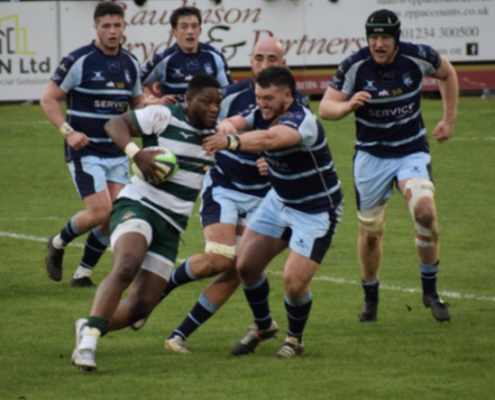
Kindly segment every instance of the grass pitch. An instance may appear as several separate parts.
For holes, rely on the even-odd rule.
[[[0,106],[1,133],[0,158],[0,294],[3,324],[0,330],[0,399],[92,399],[285,399],[492,399],[495,349],[495,292],[493,282],[495,268],[493,240],[495,184],[492,174],[495,169],[495,101],[461,98],[455,138],[441,146],[430,139],[441,237],[441,261],[438,287],[445,301],[451,303],[452,319],[450,323],[437,324],[421,303],[420,276],[413,245],[413,227],[403,200],[396,192],[389,205],[381,273],[381,299],[377,324],[361,324],[356,320],[363,301],[356,251],[357,228],[351,168],[354,138],[353,118],[324,124],[346,198],[344,218],[334,238],[334,242],[312,284],[313,308],[305,333],[305,355],[298,360],[278,360],[274,358],[287,328],[280,275],[285,254],[277,258],[268,268],[272,314],[282,328],[279,337],[261,344],[255,354],[239,358],[231,357],[229,351],[251,323],[251,314],[243,295],[240,291],[207,323],[188,339],[192,354],[181,355],[165,352],[162,341],[182,320],[208,282],[196,282],[177,289],[155,311],[145,328],[137,333],[128,329],[110,333],[100,341],[97,355],[98,371],[90,374],[77,370],[69,364],[74,344],[73,323],[77,318],[88,314],[94,294],[94,289],[77,289],[69,287],[70,277],[82,254],[83,237],[66,250],[64,276],[61,283],[51,281],[44,270],[45,240],[61,228],[84,205],[77,195],[63,159],[62,138],[46,120],[39,106]],[[202,251],[203,245],[197,210],[191,220],[180,251],[181,259]],[[423,115],[429,133],[442,116],[441,101],[423,100]],[[107,252],[95,270],[94,278],[99,283],[111,267],[111,254]]]

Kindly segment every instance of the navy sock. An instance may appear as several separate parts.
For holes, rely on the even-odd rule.
[[[308,319],[312,304],[312,297],[311,292],[309,292],[300,298],[293,300],[289,298],[285,294],[285,308],[286,308],[289,326],[288,327],[288,335],[298,338],[299,342],[302,343],[302,336],[306,323]]]
[[[373,280],[368,282],[362,280],[362,285],[365,295],[365,302],[368,303],[378,304],[379,298],[379,281],[378,277]]]
[[[211,303],[205,296],[202,292],[197,302],[188,315],[183,321],[179,327],[175,329],[169,339],[178,334],[185,340],[197,329],[205,322],[216,312],[218,308]]]
[[[431,265],[420,263],[421,276],[423,293],[428,294],[436,293],[437,271],[438,273],[439,260],[435,265]]]
[[[272,323],[272,319],[270,313],[268,301],[269,287],[268,281],[265,275],[259,280],[259,281],[252,285],[246,286],[243,285],[244,292],[253,313],[255,322],[259,329],[262,330],[268,329]]]
[[[85,233],[81,231],[76,227],[75,222],[75,216],[73,216],[69,222],[67,224],[62,230],[60,233],[61,238],[65,245],[71,242],[77,237]]]
[[[101,232],[98,228],[94,228],[91,232],[86,241],[84,252],[81,262],[81,266],[92,270],[99,260],[105,251],[109,243],[109,239],[104,235]]]
[[[192,273],[189,263],[189,259],[188,259],[176,269],[174,270],[168,283],[162,295],[160,300],[162,300],[173,290],[177,287],[190,282],[194,281],[199,279]]]

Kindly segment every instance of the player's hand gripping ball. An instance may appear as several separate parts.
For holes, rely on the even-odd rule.
[[[165,148],[157,146],[143,148],[142,151],[156,151],[160,150],[162,152],[155,155],[154,160],[155,162],[163,172],[159,173],[163,181],[170,179],[177,171],[179,167],[178,168],[177,160],[175,154],[171,151]],[[131,168],[134,174],[141,179],[145,180],[144,176],[141,171],[135,163],[132,163]]]

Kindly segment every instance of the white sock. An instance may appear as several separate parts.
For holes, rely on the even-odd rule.
[[[61,250],[59,249],[63,249],[67,246],[66,245],[62,240],[60,234],[57,234],[53,239],[52,243],[55,248]]]
[[[90,277],[92,274],[92,270],[88,268],[86,268],[80,265],[77,269],[73,275],[73,279],[78,279],[86,277]]]
[[[83,331],[83,336],[81,341],[79,345],[79,349],[89,349],[96,350],[98,341],[101,335],[100,331],[97,328],[85,327]]]

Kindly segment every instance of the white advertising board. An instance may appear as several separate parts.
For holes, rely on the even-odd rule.
[[[376,9],[388,8],[396,12],[402,20],[402,40],[429,44],[445,55],[453,62],[495,61],[495,46],[490,44],[495,36],[495,0],[340,0],[334,3],[328,0],[252,0],[248,1],[224,0],[217,6],[212,0],[149,0],[142,8],[129,1],[120,2],[126,9],[126,37],[124,45],[143,62],[154,53],[163,51],[173,43],[169,18],[176,7],[196,5],[203,13],[203,29],[201,40],[223,50],[231,67],[248,67],[250,51],[257,40],[268,35],[277,37],[283,42],[288,64],[292,66],[336,66],[347,56],[366,45],[364,26],[367,16]],[[62,2],[61,16],[62,52],[67,53],[77,46],[85,44],[93,37],[91,16],[95,2]]]
[[[173,9],[182,6],[196,6],[201,10],[203,17],[203,29],[201,40],[223,50],[231,68],[249,68],[249,56],[255,41],[266,36],[274,36],[282,41],[288,65],[295,67],[309,67],[326,68],[334,66],[366,44],[364,25],[367,16],[376,9],[387,8],[396,11],[402,22],[402,40],[430,44],[453,62],[470,63],[495,62],[495,47],[491,43],[495,37],[495,0],[339,0],[335,2],[327,0],[223,0],[218,4],[211,0],[149,0],[141,8],[132,1],[119,2],[126,10],[126,28],[123,46],[135,54],[141,63],[157,52],[161,52],[174,43],[169,20]],[[39,99],[61,57],[94,39],[93,14],[97,1],[39,2],[0,3],[0,100]]]
[[[58,40],[56,2],[46,3],[0,3],[0,100],[32,100],[39,99],[43,93],[50,78],[58,63],[58,51],[57,46]]]

